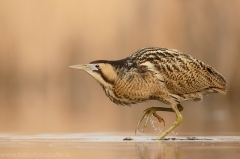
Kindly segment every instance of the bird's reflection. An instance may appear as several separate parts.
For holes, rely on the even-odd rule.
[[[140,143],[136,142],[135,144],[136,150],[136,152],[140,159],[180,159],[181,157],[179,152],[177,143],[173,143],[159,142],[158,143],[154,142],[155,143],[148,142],[144,142]]]

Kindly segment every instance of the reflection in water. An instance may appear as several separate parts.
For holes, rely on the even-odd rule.
[[[176,145],[172,144],[167,144],[164,142],[150,143],[146,143],[142,142],[144,143],[135,143],[137,155],[142,159],[176,159],[180,158],[179,155],[178,150]]]

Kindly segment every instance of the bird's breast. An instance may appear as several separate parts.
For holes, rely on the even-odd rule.
[[[154,98],[154,95],[159,94],[160,91],[162,90],[159,81],[155,77],[151,77],[150,75],[145,78],[143,76],[137,75],[135,75],[130,78],[125,79],[121,78],[117,79],[114,84],[114,91],[113,91],[108,95],[112,95],[114,98],[123,100],[126,103],[132,104],[142,102],[149,99]]]
[[[117,104],[124,105],[129,105],[134,104],[137,102],[132,102],[134,101],[127,99],[129,98],[125,98],[126,96],[124,97],[118,96],[112,88],[104,87],[103,88],[104,90],[106,95],[108,96],[111,101]]]

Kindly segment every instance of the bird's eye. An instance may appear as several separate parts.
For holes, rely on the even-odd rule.
[[[95,65],[96,68],[100,68],[99,67],[98,63],[97,65]]]

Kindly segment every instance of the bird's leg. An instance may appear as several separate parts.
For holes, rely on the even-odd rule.
[[[158,137],[157,140],[161,140],[168,134],[176,127],[180,124],[183,118],[179,110],[178,111],[178,106],[177,105],[173,105],[172,108],[175,112],[176,114],[176,120],[170,128],[169,128]]]
[[[156,111],[162,111],[175,112],[172,108],[156,107],[150,107],[152,108],[148,108],[143,111],[143,113],[138,122],[137,125],[135,132],[136,135],[136,132],[139,128],[139,126],[144,118],[146,117],[147,118],[145,122],[144,127],[145,128],[151,115],[155,116],[158,120],[159,122],[163,122],[165,126],[165,122],[163,118],[156,113]],[[184,110],[183,109],[183,107],[179,104],[178,103],[177,108],[180,111]]]

